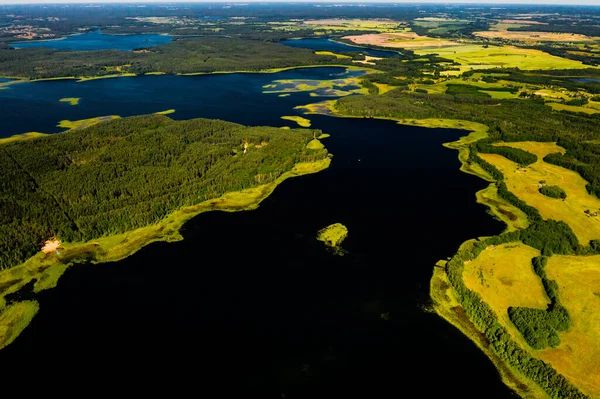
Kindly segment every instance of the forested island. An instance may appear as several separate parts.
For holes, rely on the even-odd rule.
[[[201,119],[175,121],[163,115],[147,115],[103,122],[83,129],[74,129],[60,134],[26,136],[0,144],[0,162],[3,172],[0,178],[0,254],[0,264],[3,271],[2,297],[13,293],[32,281],[36,283],[36,290],[52,287],[67,266],[75,262],[99,262],[119,259],[156,240],[175,240],[180,238],[179,229],[185,221],[202,212],[213,210],[235,211],[254,208],[282,181],[289,177],[318,172],[329,165],[328,151],[322,146],[309,146],[316,134],[314,130],[249,127],[224,121]],[[25,326],[18,302],[9,304],[2,317],[10,328],[1,337],[0,347],[7,345]],[[33,306],[26,309],[34,312],[38,308]]]

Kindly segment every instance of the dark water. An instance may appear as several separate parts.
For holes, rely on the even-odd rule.
[[[454,253],[460,243],[469,238],[497,233],[503,228],[476,203],[474,193],[486,185],[481,179],[460,172],[456,153],[440,145],[463,135],[461,131],[400,126],[390,121],[310,116],[313,126],[333,135],[324,142],[334,155],[332,166],[324,172],[285,181],[257,210],[235,213],[216,212],[200,215],[185,225],[181,243],[153,243],[129,258],[117,263],[75,266],[62,277],[57,288],[37,295],[42,309],[22,335],[0,353],[0,365],[4,380],[14,384],[35,374],[36,383],[27,385],[27,393],[84,386],[86,392],[135,390],[135,395],[168,391],[171,397],[188,391],[215,398],[354,398],[420,397],[507,398],[512,396],[487,358],[467,338],[436,315],[421,310],[427,302],[433,263]],[[164,88],[184,81],[186,89],[178,93],[190,102],[205,91],[213,95],[210,103],[199,102],[174,115],[217,117],[248,124],[279,123],[279,116],[293,114],[292,107],[311,99],[304,93],[285,98],[261,94],[262,84],[281,75],[221,75],[193,78],[160,76],[90,82],[95,94],[88,99],[109,108],[95,108],[95,114],[125,113],[138,114],[181,101]],[[349,228],[344,257],[334,256],[314,237],[319,229],[339,221]],[[28,85],[23,94],[48,92],[52,86],[63,96],[65,88],[80,87],[69,81]],[[100,90],[105,85],[155,92],[111,106],[125,91]],[[78,107],[48,108],[49,116],[35,115],[31,122],[51,121]],[[294,71],[314,79],[332,73],[332,69]],[[38,382],[49,377],[54,379],[51,387]]]
[[[130,51],[138,48],[155,46],[171,42],[171,37],[166,35],[150,34],[122,35],[114,35],[104,34],[99,31],[94,31],[84,34],[78,34],[59,39],[20,42],[10,43],[11,46],[18,49],[25,48],[36,48],[41,47],[62,50],[126,50]]]
[[[322,79],[333,79],[361,75],[362,71],[347,71],[343,68],[307,68],[287,71],[275,74],[228,74],[189,76],[146,76],[130,78],[101,79],[78,83],[73,80],[49,81],[17,84],[0,91],[0,138],[31,131],[50,133],[64,130],[56,127],[61,119],[76,120],[105,115],[129,116],[175,109],[175,113],[168,116],[176,119],[187,119],[197,117],[205,117],[237,121],[244,124],[291,126],[295,123],[278,120],[280,116],[295,114],[293,106],[319,101],[304,93],[282,98],[275,94],[263,95],[263,86],[281,79],[317,80]],[[79,105],[73,106],[58,100],[68,97],[81,98]]]
[[[329,51],[337,53],[346,52],[360,52],[369,56],[386,58],[389,57],[396,57],[400,56],[400,52],[370,49],[362,47],[349,45],[324,38],[306,38],[304,39],[300,39],[286,40],[279,43],[292,47],[306,48],[317,51]]]

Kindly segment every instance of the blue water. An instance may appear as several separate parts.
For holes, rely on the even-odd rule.
[[[300,39],[286,40],[279,43],[292,47],[310,49],[316,51],[329,51],[337,53],[350,52],[359,52],[370,56],[383,58],[400,56],[401,54],[395,51],[390,51],[370,49],[361,47],[348,45],[324,38],[308,38],[304,39]]]
[[[245,124],[272,125],[277,122],[272,113],[264,112],[265,108],[281,110],[280,116],[295,114],[294,106],[330,99],[326,92],[322,98],[310,97],[308,93],[295,93],[288,97],[280,97],[276,94],[263,95],[263,86],[280,79],[307,80],[335,79],[362,75],[362,71],[348,71],[342,67],[297,69],[274,74],[225,74],[190,76],[145,76],[95,80],[79,83],[74,80],[64,80],[14,84],[0,92],[0,138],[31,131],[50,133],[64,130],[56,127],[60,119],[76,120],[105,115],[131,116],[175,109],[175,113],[168,116],[177,119],[188,119],[196,117],[204,117],[231,120]],[[58,101],[66,97],[81,98],[79,105],[74,106]],[[294,122],[281,121],[282,125],[294,126]]]
[[[171,42],[171,37],[166,35],[150,34],[124,35],[114,35],[104,34],[100,31],[95,31],[87,33],[69,36],[62,39],[56,39],[40,41],[31,41],[11,43],[11,46],[19,49],[24,48],[48,48],[62,50],[121,50],[130,51],[138,48],[155,46]]]
[[[580,78],[578,79],[574,79],[574,81],[582,83],[591,83],[600,82],[600,78]]]
[[[0,76],[0,83],[5,83],[11,81],[11,79],[7,78],[1,78]]]

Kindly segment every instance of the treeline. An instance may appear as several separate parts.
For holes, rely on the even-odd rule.
[[[558,332],[562,332],[567,331],[570,327],[570,318],[567,309],[561,305],[558,294],[558,286],[556,282],[548,278],[544,268],[548,262],[548,257],[544,256],[533,257],[532,264],[533,268],[536,274],[541,278],[545,291],[551,302],[547,309],[536,309],[530,308],[512,307],[508,309],[508,314],[510,319],[530,346],[535,349],[543,349],[547,347],[557,347],[560,343]]]
[[[311,50],[264,42],[227,38],[195,38],[177,40],[171,43],[136,52],[111,50],[91,51],[62,51],[39,48],[32,48],[16,50],[0,50],[0,76],[26,77],[31,79],[76,76],[98,76],[123,73],[132,73],[141,74],[151,72],[163,72],[168,74],[231,71],[239,70],[250,71],[298,66],[349,63],[326,55],[317,55]]]
[[[298,162],[319,160],[327,156],[327,150],[306,150],[306,144],[313,138],[313,131],[305,129],[286,130],[264,127],[248,127],[228,122],[200,119],[176,122],[164,116],[150,115],[107,122],[81,130],[75,130],[34,139],[0,145],[0,220],[0,268],[13,267],[40,250],[39,242],[55,236],[64,241],[84,241],[131,230],[158,222],[174,210],[220,196],[225,193],[272,182]]]
[[[563,199],[563,200],[567,198],[566,192],[560,187],[555,185],[549,186],[545,185],[539,188],[539,192],[544,195],[549,197],[559,199]]]
[[[593,142],[578,142],[570,140],[564,140],[560,139],[557,144],[563,147],[568,151],[564,154],[558,153],[546,155],[543,161],[573,170],[580,174],[588,183],[586,187],[589,193],[600,197],[600,145]]]
[[[481,298],[479,294],[468,289],[464,283],[462,276],[465,261],[473,261],[488,245],[496,245],[521,240],[522,236],[528,238],[533,235],[537,236],[536,248],[544,247],[550,242],[570,241],[570,236],[562,240],[561,235],[567,233],[568,226],[555,232],[556,224],[561,222],[539,221],[527,229],[506,234],[475,242],[457,253],[446,265],[446,270],[450,283],[454,290],[456,297],[469,318],[481,330],[488,341],[491,349],[508,365],[536,383],[552,398],[563,399],[582,399],[587,397],[549,364],[533,357],[519,346],[511,337],[509,332],[500,324],[494,312]]]
[[[478,152],[501,155],[510,160],[523,166],[527,166],[536,162],[538,159],[536,155],[520,149],[507,146],[498,145],[494,146],[492,140],[485,139],[475,142],[474,147]]]

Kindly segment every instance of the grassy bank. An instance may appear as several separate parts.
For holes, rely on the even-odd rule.
[[[210,211],[221,211],[232,212],[256,209],[262,201],[270,195],[280,183],[290,178],[319,172],[329,167],[330,157],[314,162],[298,163],[290,170],[271,183],[235,192],[228,193],[220,197],[175,211],[158,223],[121,234],[109,236],[78,244],[62,243],[58,252],[46,255],[40,252],[19,266],[0,272],[1,305],[5,303],[3,298],[8,294],[16,292],[35,279],[34,292],[36,292],[55,287],[60,277],[68,267],[76,263],[88,262],[97,263],[117,261],[133,254],[143,247],[153,242],[160,241],[172,242],[182,240],[180,230],[184,223],[202,213]],[[0,349],[12,342],[31,320],[37,311],[36,302],[18,302],[9,304],[0,315]]]

